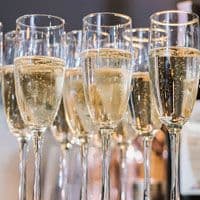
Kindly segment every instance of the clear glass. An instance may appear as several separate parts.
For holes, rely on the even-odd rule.
[[[11,32],[6,33],[4,39],[4,55],[2,73],[2,93],[4,109],[8,125],[10,131],[17,139],[19,143],[19,152],[20,156],[19,169],[20,173],[19,194],[19,200],[26,200],[26,157],[28,144],[30,137],[30,132],[27,128],[22,119],[19,110],[16,97],[15,95],[14,72],[14,68],[13,63],[14,59],[15,43],[15,31],[11,31]]]
[[[67,200],[68,198],[69,193],[68,186],[68,168],[69,162],[68,164],[69,156],[69,150],[72,146],[72,135],[66,120],[65,115],[63,100],[62,98],[60,106],[55,119],[52,126],[51,125],[51,130],[56,141],[60,144],[61,150],[60,161],[59,182],[59,189],[58,200]]]
[[[88,174],[87,170],[88,156],[88,143],[91,138],[93,133],[95,133],[95,128],[89,115],[84,95],[83,84],[82,71],[80,59],[80,55],[82,44],[82,33],[82,30],[72,31],[66,34],[66,51],[67,55],[66,64],[65,80],[63,94],[63,98],[65,110],[66,118],[70,128],[72,130],[74,137],[74,142],[80,145],[81,151],[82,175],[81,200],[85,200],[88,199],[87,192],[88,178],[87,174]]]
[[[41,188],[40,169],[42,148],[42,140],[44,131],[52,124],[54,120],[59,107],[62,96],[64,77],[65,56],[64,47],[64,29],[65,21],[61,18],[55,16],[39,14],[34,14],[32,15],[26,15],[19,17],[16,21],[16,47],[14,64],[15,66],[15,83],[16,95],[19,108],[23,121],[30,129],[33,135],[35,159],[35,170],[34,193],[34,200],[41,200]]]
[[[149,68],[148,44],[149,38],[149,28],[137,28],[128,31],[123,35],[128,39],[126,40],[131,40],[134,50],[134,68],[132,76],[132,88],[130,97],[129,102],[129,108],[131,112],[132,117],[135,122],[134,124],[136,131],[139,136],[143,138],[144,152],[144,193],[143,200],[150,200],[151,197],[150,190],[151,181],[150,170],[151,148],[153,136],[154,131],[153,131],[155,123],[154,119],[156,114],[155,107],[150,85]],[[159,123],[156,125],[159,127]]]
[[[3,62],[4,66],[7,65],[14,65],[14,55],[15,51],[16,39],[16,32],[17,31],[13,30],[12,31],[5,33],[4,38],[4,47],[3,58]]]
[[[125,113],[127,108],[128,98],[130,90],[132,67],[132,47],[130,42],[123,37],[124,32],[132,27],[132,21],[130,17],[121,14],[108,12],[106,13],[96,13],[90,14],[83,18],[83,43],[81,57],[81,61],[83,70],[84,82],[84,91],[91,118],[100,128],[100,132],[102,140],[103,157],[102,176],[102,195],[101,199],[106,200],[110,200],[110,175],[109,171],[110,161],[110,142],[111,134]]]
[[[150,76],[152,81],[153,91],[158,108],[160,119],[168,128],[170,140],[171,160],[171,170],[172,172],[171,177],[170,200],[180,200],[178,176],[179,177],[178,161],[179,159],[179,146],[182,126],[183,126],[190,116],[196,99],[198,85],[199,75],[200,52],[199,49],[199,19],[196,14],[173,10],[171,11],[164,11],[156,13],[151,16],[150,47]],[[156,39],[165,33],[163,40]]]

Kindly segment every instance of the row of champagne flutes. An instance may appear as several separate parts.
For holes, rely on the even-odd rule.
[[[119,142],[122,149],[126,147],[127,142],[137,135],[141,135],[144,142],[144,161],[145,171],[144,200],[150,200],[150,157],[151,143],[155,128],[160,125],[160,121],[167,126],[170,133],[172,161],[172,177],[170,195],[172,200],[179,199],[178,178],[179,137],[181,128],[190,116],[196,97],[199,72],[199,18],[195,14],[178,11],[163,11],[152,15],[150,29],[132,29],[132,19],[125,15],[114,13],[94,13],[83,18],[83,30],[70,32],[65,34],[64,27],[65,21],[57,16],[43,15],[26,15],[17,19],[14,40],[14,67],[4,67],[2,71],[2,84],[4,105],[10,130],[18,137],[22,160],[20,165],[21,175],[19,198],[26,199],[25,185],[26,148],[28,140],[33,137],[35,156],[35,167],[34,200],[41,200],[40,181],[40,171],[42,136],[47,127],[51,126],[55,136],[60,141],[64,153],[75,143],[79,144],[81,148],[82,165],[83,171],[82,180],[81,199],[87,199],[87,161],[88,143],[94,143],[96,135],[100,136],[102,143],[103,162],[102,167],[102,199],[109,200],[110,196],[109,168],[111,151],[111,143],[113,139],[126,138]],[[123,176],[125,170],[122,165],[121,199],[126,199],[125,185],[123,185]],[[63,180],[63,189],[61,193],[62,199],[67,199],[66,180]],[[7,65],[13,65],[13,61],[3,64]],[[66,174],[66,163],[64,163],[64,174]]]

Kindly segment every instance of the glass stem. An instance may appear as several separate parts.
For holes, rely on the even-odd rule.
[[[26,138],[22,137],[20,137],[19,139],[18,137],[19,147],[20,160],[19,167],[20,175],[19,192],[19,200],[26,200],[26,158],[27,154],[28,140]]]
[[[127,146],[125,145],[121,145],[120,148],[120,200],[126,200],[127,198],[127,159],[126,161]]]
[[[152,141],[152,137],[144,136],[143,138],[144,154],[144,193],[143,200],[150,200],[151,198],[151,194],[150,190],[151,186],[151,153]]]
[[[180,199],[179,188],[178,179],[179,181],[179,169],[178,165],[179,161],[180,143],[180,133],[181,129],[171,128],[173,129],[169,129],[170,144],[171,160],[171,179],[170,196],[170,200],[178,200]]]
[[[111,155],[110,140],[111,129],[100,129],[100,132],[102,140],[103,156],[102,174],[102,185],[101,200],[110,200],[110,159]]]
[[[86,142],[81,145],[81,158],[82,172],[82,176],[81,191],[81,200],[87,200],[87,193],[88,177],[88,143]]]
[[[63,173],[63,169],[64,171],[63,166],[63,162],[64,156],[63,158],[63,153],[61,153],[59,157],[59,168],[58,183],[58,192],[57,196],[58,194],[57,198],[58,200],[62,200],[62,196],[63,186],[63,175],[64,177]]]
[[[62,153],[60,157],[60,164],[59,185],[61,189],[61,198],[59,199],[64,200],[68,200],[69,198],[68,193],[69,195],[68,179],[68,154],[69,150],[66,146],[65,148],[62,148]]]
[[[35,160],[35,169],[34,174],[35,172],[34,183],[34,200],[41,200],[41,162],[42,146],[42,132],[38,131],[36,132],[34,132],[33,139],[34,148]]]

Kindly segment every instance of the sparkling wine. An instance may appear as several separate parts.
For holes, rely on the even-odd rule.
[[[62,95],[63,86],[64,78],[64,61],[58,58],[43,56],[26,56],[15,59],[15,67],[16,75],[15,79],[16,87],[16,94],[21,114],[23,119],[26,124],[35,129],[45,128],[53,123]]]
[[[145,132],[149,132],[151,125],[151,98],[150,85],[150,81],[148,72],[137,72],[133,74],[132,81],[132,90],[130,98],[130,110],[135,113],[136,128],[140,130]]]
[[[75,135],[75,138],[80,139],[86,139],[94,129],[93,124],[90,117],[86,103],[84,94],[83,85],[82,75],[80,69],[67,69],[65,75],[65,81],[64,86],[63,97],[66,115],[67,120],[69,125],[71,129]]]
[[[151,77],[154,88],[154,92],[156,97],[160,96],[160,102],[158,97],[157,102],[161,116],[161,120],[165,123],[178,123],[182,124],[189,118],[193,108],[196,99],[198,83],[198,78],[197,80],[196,75],[199,69],[200,53],[198,50],[190,48],[172,47],[168,49],[164,48],[160,48],[152,50],[150,54],[151,73]]]
[[[21,115],[18,107],[17,100],[15,94],[14,75],[14,67],[12,66],[4,66],[2,70],[1,69],[2,83],[2,93],[4,108],[5,113],[8,125],[11,132],[13,134],[18,137],[28,137],[30,133],[30,132],[26,130],[26,127],[21,117]]]
[[[60,106],[55,119],[52,126],[51,127],[52,132],[54,137],[58,142],[62,144],[63,143],[69,143],[69,134],[70,132],[69,127],[66,120],[65,115],[64,107],[63,103],[63,99],[62,98]]]
[[[131,73],[131,55],[129,52],[121,50],[105,48],[106,49],[91,50],[83,52],[81,56],[83,67],[85,71],[86,85],[86,98],[88,102],[92,118],[96,122],[102,126],[113,125],[121,119],[127,108],[128,97],[130,89]]]
[[[158,117],[157,111],[155,106],[155,102],[153,98],[150,86],[150,80],[149,73],[147,72],[134,72],[132,76],[132,89],[129,101],[129,107],[132,115],[135,120],[135,128],[140,131],[138,131],[139,134],[146,135],[150,135],[154,132],[152,132],[153,126],[156,127],[160,128],[160,123],[158,119],[155,117]]]

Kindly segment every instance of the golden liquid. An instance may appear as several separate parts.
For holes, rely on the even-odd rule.
[[[152,128],[159,127],[160,126],[159,117],[156,109],[155,100],[154,100],[150,86],[150,80],[149,73],[147,72],[134,72],[132,76],[132,89],[129,102],[129,107],[133,117],[135,118],[135,128],[140,131],[138,131],[139,134],[147,136],[153,134],[152,130],[154,129]]]
[[[135,112],[136,128],[142,131],[146,131],[146,132],[150,131],[149,129],[151,126],[151,97],[150,84],[150,80],[148,72],[137,72],[133,74],[132,81],[132,90],[130,98],[132,106],[130,108]]]
[[[120,50],[112,49],[106,49],[92,50],[83,52],[81,56],[83,67],[85,71],[85,76],[86,82],[85,86],[86,96],[89,106],[92,117],[94,121],[102,126],[112,126],[122,118],[126,110],[127,106],[129,91],[131,76],[131,69],[130,71],[131,63],[131,55],[129,52]]]
[[[36,129],[45,128],[53,123],[62,95],[63,86],[64,78],[64,64],[63,60],[56,58],[52,57],[40,56],[28,56],[26,57],[22,57],[15,59],[16,77],[16,93],[19,106],[24,122],[32,128]]]
[[[80,69],[67,69],[65,75],[65,79],[63,95],[64,104],[66,113],[66,117],[68,121],[68,123],[71,129],[74,133],[76,138],[82,139],[86,139],[89,135],[94,129],[93,124],[90,117],[86,103],[84,94],[83,85],[82,75]]]
[[[8,125],[11,132],[13,134],[18,137],[28,137],[30,136],[30,132],[28,130],[24,130],[26,129],[26,126],[23,121],[18,107],[17,100],[15,94],[14,75],[14,68],[11,64],[11,66],[4,66],[1,71],[2,81],[2,93],[4,108],[5,113]]]
[[[200,58],[200,51],[190,48],[172,47],[168,49],[163,48],[159,48],[151,51],[150,55],[151,73],[151,77],[154,88],[155,97],[156,97],[162,121],[168,124],[171,123],[178,123],[183,124],[189,118],[193,108],[196,99],[198,83],[198,79]]]

